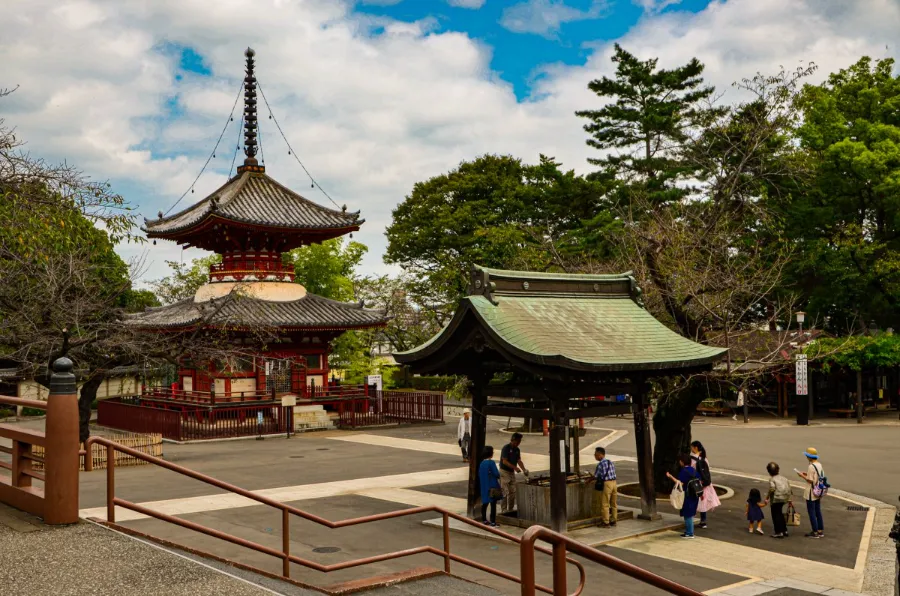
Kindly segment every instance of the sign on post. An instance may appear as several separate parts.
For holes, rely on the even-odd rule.
[[[293,394],[286,394],[281,397],[281,405],[284,407],[291,407],[296,406],[296,402],[297,396]]]
[[[807,356],[804,354],[798,354],[795,366],[796,388],[796,395],[808,395],[808,379]]]
[[[369,375],[364,378],[364,383],[370,387],[374,385],[376,391],[378,412],[383,412],[382,395],[382,375],[378,374],[379,375]]]

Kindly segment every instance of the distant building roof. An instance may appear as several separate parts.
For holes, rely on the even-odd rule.
[[[358,304],[338,302],[308,293],[302,298],[293,301],[279,302],[263,300],[247,296],[230,296],[198,303],[188,299],[166,306],[149,308],[142,312],[129,315],[127,320],[129,324],[150,329],[187,327],[199,324],[214,326],[254,326],[317,330],[366,328],[381,326],[388,319],[382,311],[367,309]]]
[[[749,362],[761,364],[791,362],[793,358],[793,353],[797,347],[802,347],[815,340],[826,335],[823,330],[805,330],[801,335],[799,330],[776,330],[758,329],[753,330],[734,332],[727,339],[724,334],[712,337],[709,342],[712,345],[729,348],[732,362]]]

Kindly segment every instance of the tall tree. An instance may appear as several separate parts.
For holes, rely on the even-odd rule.
[[[415,184],[411,193],[393,212],[393,220],[387,229],[388,245],[385,261],[396,264],[444,292],[442,302],[451,308],[467,287],[467,269],[474,263],[496,267],[546,270],[556,265],[544,242],[551,239],[561,251],[582,249],[586,237],[576,235],[581,229],[581,220],[595,217],[603,208],[603,185],[563,170],[552,158],[541,156],[540,164],[530,165],[510,156],[486,155],[465,163],[450,172]]]
[[[896,75],[894,59],[874,60],[864,57],[850,67],[832,74],[820,85],[805,87],[799,101],[805,119],[797,134],[815,169],[814,186],[808,193],[783,206],[789,231],[802,247],[801,257],[792,271],[792,278],[809,298],[808,310],[820,320],[828,316],[832,330],[841,332],[865,330],[872,320],[886,327],[900,324],[900,181],[900,76]]]
[[[751,99],[728,107],[708,111],[706,121],[686,132],[667,149],[672,158],[693,174],[693,188],[681,191],[680,198],[660,203],[657,196],[639,186],[629,188],[629,201],[618,209],[622,222],[620,267],[633,269],[644,290],[647,306],[655,316],[694,341],[728,345],[729,337],[790,318],[791,296],[781,290],[785,271],[795,248],[785,237],[775,204],[788,201],[804,185],[805,160],[798,156],[792,135],[799,120],[795,99],[804,78],[813,71],[809,67],[772,76],[758,76],[737,84]],[[711,395],[726,395],[745,380],[742,373],[737,375],[727,366],[705,375],[670,380],[660,384],[654,426],[656,437],[654,458],[656,480],[662,488],[668,484],[665,475],[679,452],[686,451],[691,439],[691,422],[699,402]]]
[[[678,158],[678,149],[689,136],[691,130],[708,122],[722,111],[709,107],[715,88],[705,85],[702,76],[704,65],[695,58],[684,65],[673,69],[659,69],[657,58],[641,60],[616,43],[611,61],[617,66],[614,78],[604,77],[591,81],[588,86],[606,104],[598,109],[577,111],[576,115],[590,121],[583,129],[591,135],[586,144],[606,153],[601,157],[588,159],[589,163],[600,167],[601,172],[613,173],[624,189],[636,190],[652,204],[676,201],[684,196],[685,189],[675,184],[695,171],[691,165]],[[626,193],[619,198],[627,202],[629,197]]]

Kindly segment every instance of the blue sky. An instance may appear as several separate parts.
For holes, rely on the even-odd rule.
[[[582,65],[597,44],[621,38],[634,26],[650,7],[654,14],[676,11],[683,12],[698,12],[707,6],[711,0],[677,0],[666,2],[651,0],[487,0],[477,9],[454,5],[453,0],[362,0],[356,6],[356,13],[407,21],[434,19],[436,31],[462,31],[492,48],[491,69],[503,80],[513,85],[517,98],[524,100],[529,96],[532,82],[540,74],[542,66],[550,64]],[[472,6],[480,0],[468,0]],[[466,4],[467,0],[458,0],[458,4]]]
[[[204,0],[168,2],[109,2],[105,0],[7,0],[9,18],[0,20],[0,87],[20,86],[0,107],[0,114],[27,143],[28,151],[51,162],[74,164],[94,179],[109,180],[142,217],[169,210],[196,178],[220,134],[243,77],[243,50],[250,45],[257,51],[257,74],[296,153],[337,203],[361,212],[367,223],[355,237],[370,247],[360,273],[392,272],[382,261],[391,213],[415,185],[485,153],[508,154],[534,164],[542,153],[583,174],[592,170],[586,159],[594,155],[575,111],[599,107],[601,101],[586,88],[590,81],[614,72],[609,59],[614,41],[643,59],[655,57],[668,69],[696,57],[706,64],[705,79],[733,101],[733,81],[811,61],[819,65],[818,80],[867,54],[879,58],[900,45],[900,2],[893,0],[622,0],[230,0],[211,11]],[[269,175],[324,206],[331,204],[287,153],[271,121],[261,112],[260,128]],[[205,253],[163,241],[154,246],[120,246],[122,256],[142,258],[141,279],[157,279],[169,273],[166,260],[189,260]],[[237,117],[211,165],[177,209],[202,199],[226,179],[237,139]]]

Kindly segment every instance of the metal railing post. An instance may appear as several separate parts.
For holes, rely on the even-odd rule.
[[[553,592],[554,596],[567,596],[566,562],[566,544],[562,541],[558,541],[553,544]]]
[[[534,539],[531,533],[527,529],[520,542],[520,569],[521,591],[522,596],[535,596],[536,592],[535,587],[535,558]]]
[[[444,557],[444,570],[448,575],[450,572],[450,565],[451,561],[450,556],[450,539],[449,516],[445,511],[443,514],[443,543],[445,556]]]
[[[286,578],[290,578],[290,537],[289,512],[286,508],[282,510],[282,516],[283,554],[284,552],[282,575]]]
[[[51,525],[72,524],[78,521],[79,486],[78,482],[79,466],[79,425],[78,402],[73,364],[68,358],[62,357],[53,362],[47,406],[45,457],[44,522]]]
[[[113,445],[107,445],[106,451],[107,455],[107,491],[106,495],[107,507],[107,521],[115,524],[115,449]]]

